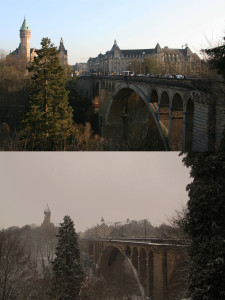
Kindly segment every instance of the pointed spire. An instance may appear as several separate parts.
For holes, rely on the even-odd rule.
[[[24,17],[24,19],[23,23],[21,27],[21,30],[30,30],[26,20],[26,17]]]
[[[120,51],[120,48],[119,48],[116,40],[115,38],[113,46],[111,50],[112,51],[116,51],[114,50]]]
[[[61,37],[59,48],[58,50],[61,51],[65,52],[66,51],[64,45],[63,40]]]
[[[47,204],[45,209],[44,212],[45,213],[50,213],[50,210],[48,204]]]
[[[161,53],[162,51],[162,50],[158,42],[157,43],[157,44],[155,48],[156,53]]]

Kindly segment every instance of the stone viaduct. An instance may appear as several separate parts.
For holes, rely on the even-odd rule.
[[[79,241],[81,250],[89,254],[92,259],[98,275],[102,275],[110,284],[123,291],[123,296],[135,295],[137,299],[153,299],[158,300],[171,299],[182,299],[184,296],[186,277],[187,254],[186,247],[181,241],[171,240],[161,240],[156,238],[138,239],[125,239],[103,238],[98,238],[94,239],[82,239]]]
[[[77,81],[78,92],[83,96],[88,98],[92,101],[99,114],[99,124],[100,134],[106,139],[110,140],[115,144],[125,139],[129,139],[132,135],[136,138],[145,137],[148,131],[148,136],[152,141],[156,143],[156,150],[213,151],[220,143],[222,130],[225,123],[225,109],[223,101],[219,96],[221,90],[224,94],[225,88],[217,83],[206,79],[187,79],[183,80],[173,79],[157,78],[113,76],[82,76]]]

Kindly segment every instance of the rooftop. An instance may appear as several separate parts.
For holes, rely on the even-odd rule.
[[[26,17],[24,17],[24,20],[20,30],[30,30],[26,20]]]

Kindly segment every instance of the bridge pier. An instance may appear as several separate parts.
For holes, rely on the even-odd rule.
[[[140,257],[138,254],[137,258],[138,266],[138,277],[140,281]]]
[[[150,283],[149,268],[149,259],[147,256],[146,260],[146,264],[147,274],[147,293],[146,293],[148,297],[150,294]]]
[[[171,120],[172,114],[172,109],[173,108],[169,107],[169,130],[168,139],[169,149],[171,149],[172,141],[172,124]]]

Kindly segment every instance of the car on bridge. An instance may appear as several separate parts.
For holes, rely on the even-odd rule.
[[[122,71],[122,75],[127,76],[134,76],[134,72],[130,71]]]
[[[163,78],[175,78],[173,76],[169,74],[166,74],[161,77]]]
[[[148,77],[155,77],[155,75],[151,73],[149,73],[145,76]]]
[[[174,75],[174,78],[179,79],[184,79],[185,78],[184,75]]]

